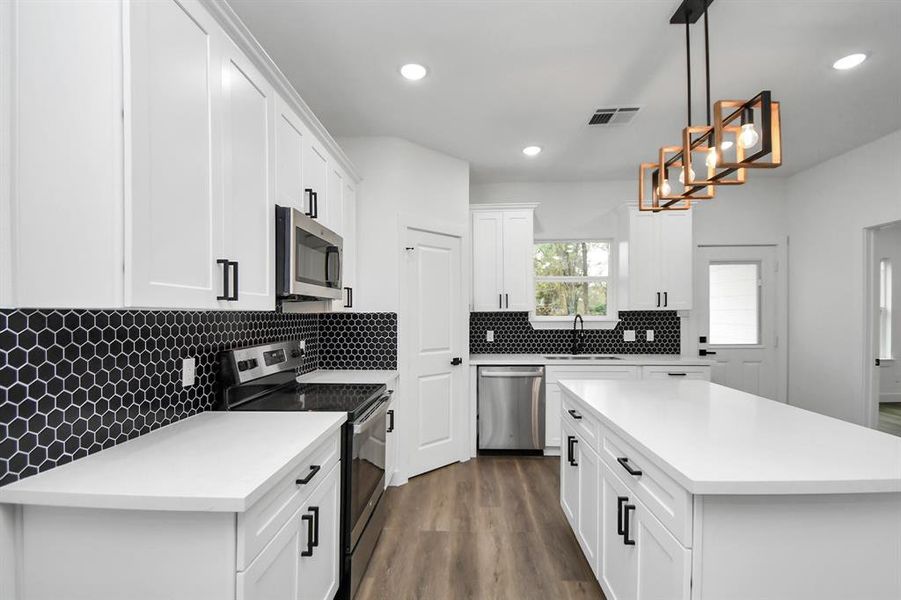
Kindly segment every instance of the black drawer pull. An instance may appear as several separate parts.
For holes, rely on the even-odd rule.
[[[307,549],[300,552],[300,557],[309,557],[313,555],[313,547],[314,523],[313,524],[314,518],[312,514],[305,514],[301,516],[301,520],[307,522]]]
[[[628,501],[628,497],[618,496],[617,499],[617,532],[620,536],[624,535],[625,531],[623,525],[623,505]]]
[[[322,467],[319,465],[310,465],[310,473],[306,477],[295,480],[297,485],[304,485],[308,484],[319,471]]]
[[[628,504],[624,506],[623,525],[623,541],[625,545],[635,545],[635,540],[630,539],[630,512],[635,510],[635,505],[630,505]]]
[[[631,475],[637,477],[642,476],[642,471],[638,469],[635,469],[630,466],[628,457],[618,457],[617,462]]]
[[[582,415],[579,413],[574,409],[568,409],[568,413],[570,414],[573,419],[580,420],[582,419]]]
[[[669,372],[668,371],[667,376],[672,377],[683,377],[687,376],[687,373],[683,372]]]

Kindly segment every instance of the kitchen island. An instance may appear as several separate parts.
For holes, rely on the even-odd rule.
[[[562,380],[561,506],[608,599],[777,600],[833,599],[894,600],[901,598],[901,439],[879,432],[704,381],[594,381]]]

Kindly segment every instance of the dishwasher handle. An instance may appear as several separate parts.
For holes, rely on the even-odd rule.
[[[544,374],[542,370],[538,369],[537,370],[527,371],[497,370],[479,370],[479,377],[504,378],[527,377],[527,378],[542,377]]]

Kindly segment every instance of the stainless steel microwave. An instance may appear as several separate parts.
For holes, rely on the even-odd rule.
[[[279,298],[297,300],[342,299],[342,264],[343,242],[341,236],[325,227],[309,216],[293,208],[276,206],[276,291]]]

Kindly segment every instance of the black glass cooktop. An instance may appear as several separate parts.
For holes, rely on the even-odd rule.
[[[364,412],[370,404],[385,392],[386,386],[379,384],[340,384],[299,383],[282,386],[254,399],[232,407],[231,410],[246,411],[324,411],[347,412],[350,421]]]

